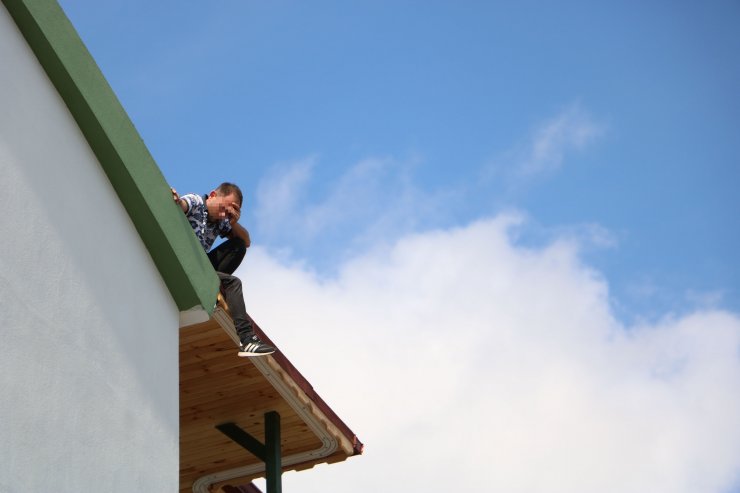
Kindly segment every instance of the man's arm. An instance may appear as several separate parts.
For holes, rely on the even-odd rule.
[[[245,243],[245,247],[249,248],[251,244],[251,241],[249,233],[244,227],[237,223],[233,223],[231,226],[231,231],[226,235],[230,238],[234,238],[234,237],[242,239]]]

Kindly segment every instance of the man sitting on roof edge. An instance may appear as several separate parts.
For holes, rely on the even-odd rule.
[[[239,356],[259,356],[273,353],[275,348],[263,342],[257,337],[245,307],[240,279],[232,275],[241,262],[251,242],[248,231],[238,223],[243,196],[238,186],[232,183],[225,182],[207,195],[187,194],[180,197],[173,187],[172,191],[173,197],[185,214],[197,237],[207,254],[221,282],[220,290],[229,308],[240,340]],[[214,249],[210,250],[217,236],[229,238]]]

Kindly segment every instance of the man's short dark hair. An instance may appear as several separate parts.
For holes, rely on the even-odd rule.
[[[234,193],[238,199],[239,203],[239,206],[241,206],[243,201],[243,196],[241,191],[239,187],[235,184],[229,182],[225,182],[221,184],[216,188],[217,194],[221,196],[226,196],[232,193]]]

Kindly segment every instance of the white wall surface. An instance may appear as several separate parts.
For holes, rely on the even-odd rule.
[[[2,198],[0,212],[0,386],[0,492],[170,492],[178,488],[178,310],[132,224],[87,143],[6,10],[0,5],[0,178]]]

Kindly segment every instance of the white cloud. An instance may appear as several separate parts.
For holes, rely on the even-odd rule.
[[[310,157],[290,163],[283,163],[272,168],[270,172],[261,180],[257,187],[256,198],[255,215],[260,226],[267,234],[273,234],[283,225],[291,220],[296,208],[304,194],[306,185],[309,181],[316,162],[316,157]]]
[[[513,245],[509,235],[523,219],[512,214],[458,228],[405,236],[390,248],[373,250],[344,263],[335,279],[321,280],[301,266],[280,264],[268,251],[255,247],[238,273],[245,281],[248,310],[366,445],[366,454],[343,463],[284,475],[285,488],[306,492],[347,491],[350,486],[354,492],[401,491],[605,492],[722,493],[740,478],[740,319],[734,314],[709,310],[644,326],[623,327],[610,312],[608,282],[579,258],[579,244],[571,236],[535,250]]]
[[[357,163],[349,168],[331,187],[327,196],[321,201],[310,206],[303,215],[305,228],[309,235],[316,235],[327,228],[354,218],[362,218],[369,210],[380,211],[383,205],[379,201],[384,195],[382,191],[382,180],[390,163],[387,159],[369,158]]]
[[[594,121],[579,105],[574,104],[568,107],[555,117],[541,125],[535,132],[524,155],[519,163],[519,172],[528,176],[557,170],[562,165],[566,152],[581,150],[604,132],[602,126]]]
[[[579,103],[572,103],[553,117],[536,126],[522,144],[515,146],[496,157],[482,169],[482,179],[487,182],[505,180],[509,192],[514,191],[534,178],[551,174],[561,169],[568,155],[585,149],[603,135],[606,129],[604,124],[595,120]]]

